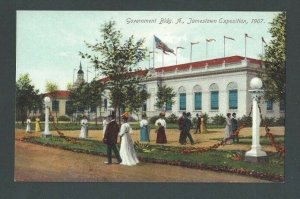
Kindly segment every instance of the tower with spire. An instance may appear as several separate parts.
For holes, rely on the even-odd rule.
[[[85,82],[84,77],[84,73],[82,69],[81,60],[80,63],[79,69],[77,73],[77,78],[75,82],[74,83],[73,87],[78,87],[80,84]]]

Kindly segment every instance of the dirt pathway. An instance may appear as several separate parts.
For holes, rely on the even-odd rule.
[[[85,154],[76,153],[64,150],[16,141],[15,170],[15,181],[22,181],[55,182],[228,182],[259,183],[270,182],[250,177],[242,176],[226,173],[221,173],[203,170],[190,169],[181,167],[156,164],[146,163],[141,163],[137,166],[130,167],[116,164],[108,165],[102,164],[106,159],[103,157]]]

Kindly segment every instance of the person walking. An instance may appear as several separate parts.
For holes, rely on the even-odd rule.
[[[122,117],[123,123],[120,130],[119,135],[121,137],[120,154],[121,160],[122,160],[120,164],[124,165],[131,166],[135,165],[139,163],[134,147],[134,143],[131,137],[132,129],[130,125],[127,121],[128,121],[129,114],[126,112],[124,113],[123,113],[121,117]]]
[[[232,115],[231,122],[231,126],[232,130],[231,128],[232,131],[233,143],[239,143],[239,139],[238,135],[236,131],[237,131],[238,127],[236,116],[236,113],[233,113]]]
[[[27,118],[26,123],[26,132],[29,133],[31,132],[31,125],[30,127],[31,122],[30,118]]]
[[[140,133],[140,141],[143,142],[150,142],[149,134],[150,130],[150,128],[149,124],[147,120],[147,117],[145,113],[143,113],[142,116],[142,120],[140,122],[140,128],[141,126]]]
[[[200,125],[201,132],[200,130],[201,133],[206,134],[207,132],[206,124],[206,120],[204,114],[201,114],[200,118],[201,116],[201,127]]]
[[[229,113],[227,113],[226,124],[224,131],[224,141],[227,141],[224,143],[228,144],[232,144],[232,139],[229,139],[231,134],[231,114]]]
[[[179,139],[179,143],[181,144],[185,144],[186,142],[186,140],[183,140],[184,135],[183,132],[183,127],[184,121],[186,117],[186,112],[183,112],[182,115],[178,120],[178,127],[180,131]]]
[[[110,121],[108,124],[104,133],[103,144],[104,142],[107,146],[107,161],[103,163],[108,164],[112,164],[112,151],[113,151],[116,157],[118,162],[116,163],[121,163],[122,161],[118,150],[116,145],[119,131],[119,126],[116,121],[115,118],[115,114],[112,114],[108,117],[110,117]]]
[[[201,118],[197,112],[196,117],[196,129],[194,134],[198,134],[196,133],[200,134],[201,132]]]
[[[183,136],[184,134],[183,140],[187,140],[185,139],[189,138],[191,144],[194,145],[194,141],[190,133],[190,129],[192,128],[191,115],[192,114],[188,112],[186,115],[186,117],[184,121],[183,128]]]
[[[84,114],[83,118],[80,123],[81,125],[81,129],[80,133],[79,138],[87,138],[88,136],[88,121],[86,116]]]
[[[104,136],[107,126],[109,122],[109,118],[108,117],[104,117],[103,122],[102,120],[103,128],[103,132],[102,138],[103,140]]]
[[[40,132],[41,130],[40,121],[39,117],[36,117],[35,122],[35,132]]]
[[[164,119],[165,113],[161,112],[159,115],[160,118],[155,122],[155,126],[159,127],[158,128],[156,132],[157,132],[157,136],[156,143],[160,143],[163,144],[167,143],[167,139],[165,131],[166,127],[166,121]]]

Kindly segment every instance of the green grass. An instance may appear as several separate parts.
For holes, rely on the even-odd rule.
[[[206,164],[212,166],[223,166],[237,169],[242,168],[259,172],[268,173],[279,175],[283,176],[284,172],[284,159],[280,157],[275,153],[268,153],[269,158],[269,162],[264,164],[256,164],[243,161],[237,161],[230,158],[232,154],[237,153],[244,157],[245,151],[236,151],[238,150],[230,151],[212,150],[207,152],[201,153],[194,153],[188,154],[176,153],[176,150],[183,148],[181,147],[177,147],[154,145],[138,144],[136,150],[139,157],[148,158],[153,158],[157,160],[168,160],[172,161],[176,160],[191,163]],[[44,138],[42,137],[30,137],[27,141],[40,144],[57,147],[74,151],[91,153],[92,154],[98,154],[106,155],[106,145],[99,141],[94,140],[78,139],[74,139],[77,141],[75,143],[71,143],[63,138],[57,137]]]
[[[252,137],[248,136],[246,137],[240,137],[239,140],[239,144],[246,144],[251,145],[252,143]],[[260,144],[263,145],[270,145],[270,143],[271,143],[269,138],[264,136],[261,136],[260,139]],[[280,144],[284,144],[284,136],[274,136],[275,138],[276,143]],[[224,139],[220,138],[212,138],[209,140],[216,140],[220,141]]]

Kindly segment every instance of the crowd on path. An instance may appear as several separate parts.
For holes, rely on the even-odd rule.
[[[132,129],[129,123],[128,124],[129,112],[122,113],[122,123],[120,127],[116,121],[116,117],[114,113],[104,118],[103,123],[103,135],[102,140],[107,146],[107,160],[104,164],[112,164],[112,151],[117,159],[116,163],[131,166],[139,163],[134,147],[134,143],[131,137]],[[181,117],[178,120],[178,128],[180,132],[179,137],[179,143],[182,145],[186,145],[188,140],[191,145],[196,144],[191,134],[191,130],[193,126],[190,112],[183,112]],[[234,114],[227,113],[226,122],[226,126],[224,130],[224,140],[226,140],[226,144],[231,144],[239,141],[238,135],[235,133],[238,128],[235,112]],[[166,132],[167,124],[165,118],[165,113],[161,112],[158,119],[155,121],[156,131],[155,129],[156,137],[156,144],[167,144],[167,139]],[[145,113],[143,113],[141,121],[139,122],[140,126],[140,142],[150,142],[150,126]],[[200,113],[200,116],[197,112],[196,117],[195,131],[194,134],[207,133],[204,115]],[[86,116],[83,116],[82,120],[80,121],[81,127],[79,138],[88,138],[88,121]],[[37,116],[36,120],[35,131],[37,132],[41,131],[40,120]],[[30,126],[31,120],[27,119],[26,132],[31,132]],[[120,151],[118,150],[117,145],[118,137],[120,137],[121,144],[120,145]]]

